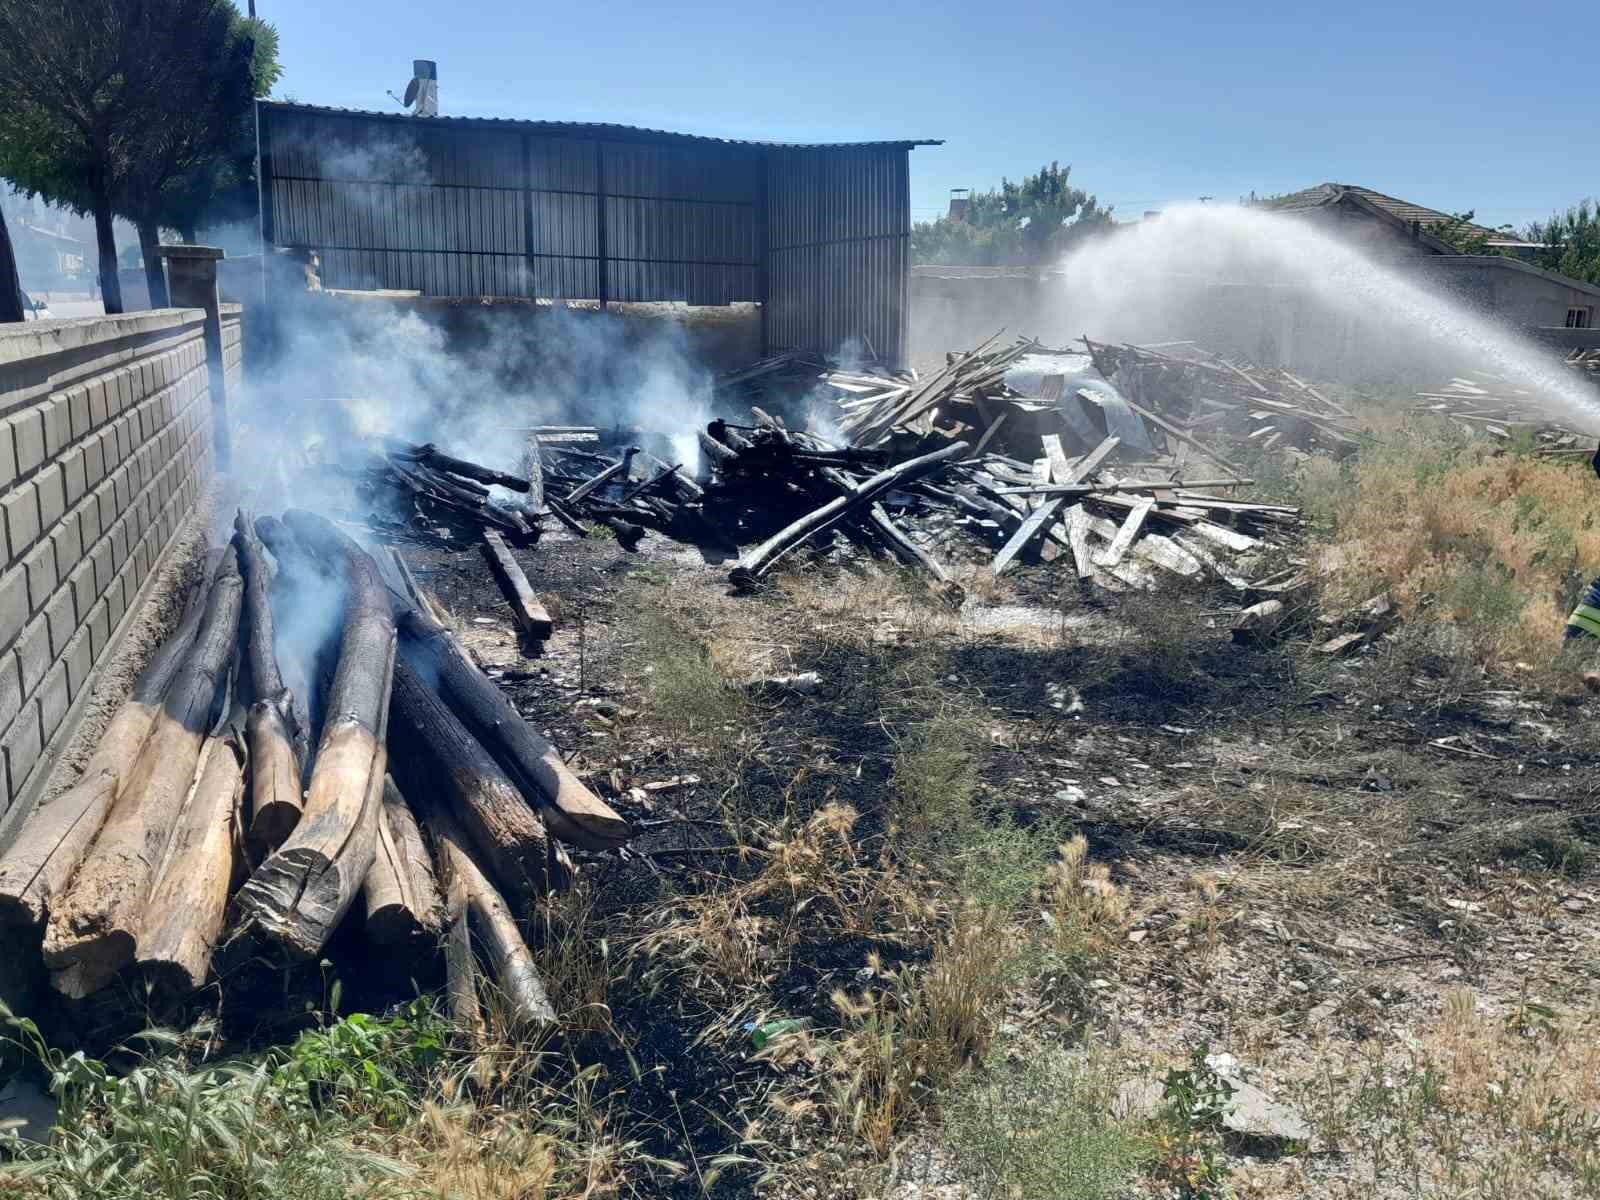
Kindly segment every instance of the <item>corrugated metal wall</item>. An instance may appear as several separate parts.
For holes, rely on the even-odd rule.
[[[856,337],[885,361],[902,363],[906,346],[906,285],[909,257],[908,151],[903,146],[829,149],[775,149],[768,152],[768,225],[767,342],[773,348],[805,348],[830,353]]]
[[[268,244],[319,251],[325,287],[416,289],[433,296],[483,296],[620,301],[681,301],[700,306],[763,300],[767,346],[833,352],[854,337],[891,363],[903,361],[909,243],[908,156],[907,146],[789,148],[687,141],[616,128],[588,138],[581,126],[551,134],[510,123],[403,119],[265,104],[259,110],[264,233]]]
[[[760,255],[758,224],[762,157],[760,149],[733,146],[667,145],[564,137],[263,106],[261,116],[267,235],[273,245],[318,250],[325,287],[419,289],[429,295],[660,301],[718,304],[759,299]]]

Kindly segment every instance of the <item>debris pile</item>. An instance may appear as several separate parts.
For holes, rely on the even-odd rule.
[[[150,661],[74,787],[31,813],[0,860],[0,926],[19,936],[62,998],[116,1003],[119,996],[171,1012],[211,980],[255,970],[310,971],[341,927],[378,948],[377,960],[421,970],[445,942],[453,1004],[477,1003],[473,937],[514,1020],[532,1028],[555,1018],[514,916],[574,875],[567,846],[597,851],[623,845],[632,829],[568,768],[557,750],[530,727],[434,613],[400,558],[374,558],[319,515],[292,510],[279,519],[238,514],[231,544],[214,552],[178,629]],[[302,626],[305,605],[334,615],[318,637],[284,633]]]
[[[1455,377],[1436,389],[1417,393],[1418,402],[1411,411],[1444,418],[1468,435],[1508,442],[1521,438],[1532,440],[1535,453],[1546,456],[1590,455],[1595,438],[1552,419],[1535,391],[1503,376],[1477,370],[1466,376]],[[1600,351],[1575,351],[1566,360],[1573,368],[1600,372]]]

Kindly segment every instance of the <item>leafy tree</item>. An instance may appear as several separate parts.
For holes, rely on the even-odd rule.
[[[1461,253],[1478,255],[1492,253],[1488,245],[1492,235],[1488,232],[1474,226],[1474,210],[1451,214],[1447,220],[1430,222],[1426,227],[1427,232],[1452,246]],[[1512,233],[1511,226],[1500,226],[1498,232],[1508,235]]]
[[[1036,265],[1054,260],[1082,239],[1113,224],[1111,208],[1100,208],[1096,197],[1070,184],[1070,168],[1054,162],[1017,183],[1003,178],[1000,189],[971,194],[965,220],[953,221],[947,217],[914,225],[912,233],[913,262],[958,265]]]
[[[1525,240],[1543,244],[1533,258],[1537,265],[1570,277],[1592,283],[1600,284],[1600,208],[1594,201],[1586,200],[1562,213],[1553,215],[1547,222],[1536,222],[1529,225],[1523,235]]]
[[[0,211],[0,323],[20,322],[24,319],[22,298],[19,274],[3,211]]]
[[[250,105],[253,40],[234,37],[237,10],[220,0],[0,0],[0,171],[24,189],[94,217],[105,311],[123,312],[112,220],[117,211],[131,216],[142,228],[155,229],[163,190],[218,148]],[[152,273],[153,302],[166,291]]]

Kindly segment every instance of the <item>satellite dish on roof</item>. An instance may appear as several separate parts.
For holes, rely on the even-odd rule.
[[[412,106],[417,97],[419,89],[419,79],[413,78],[407,86],[402,103],[407,107]]]
[[[432,117],[438,115],[438,89],[436,64],[430,60],[414,60],[412,78],[406,88],[403,99],[390,91],[386,93],[405,107],[411,108],[415,117]]]

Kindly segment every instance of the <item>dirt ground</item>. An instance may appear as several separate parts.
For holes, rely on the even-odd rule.
[[[1144,1179],[1134,1190],[1197,1195],[1593,1194],[1594,1175],[1573,1176],[1569,1158],[1591,1161],[1537,1121],[1506,1114],[1510,1095],[1590,1012],[1596,973],[1596,742],[1590,708],[1479,679],[1470,685],[1397,635],[1347,659],[1316,655],[1304,628],[1269,646],[1234,645],[1217,596],[1087,599],[1055,568],[1036,565],[1007,585],[981,585],[958,614],[891,570],[807,565],[757,596],[732,597],[716,562],[652,536],[638,553],[556,531],[518,557],[557,617],[557,634],[536,654],[521,648],[484,560],[471,549],[405,546],[420,581],[447,609],[481,663],[641,834],[624,855],[579,856],[597,934],[637,940],[654,912],[750,876],[764,836],[832,803],[861,813],[852,835],[862,847],[883,838],[899,750],[898,688],[928,690],[975,738],[976,802],[992,821],[1082,837],[1121,905],[1114,930],[1068,987],[1023,981],[1010,994],[997,1033],[1013,1059],[1047,1051],[1090,1056],[1118,1081],[1157,1081],[1202,1049],[1222,1076],[1260,1088],[1309,1124],[1308,1137],[1228,1139],[1188,1193]],[[756,998],[699,986],[642,976],[612,994],[610,1048],[591,1051],[616,1069],[626,1045],[633,1110],[679,1107],[678,1127],[653,1132],[651,1145],[676,1159],[743,1155],[761,1141],[771,1183],[772,1148],[751,1109],[772,1070],[731,1034],[776,1011],[836,1026],[838,989],[885,976],[891,943],[869,938],[796,946]],[[804,1137],[784,1153],[804,1194],[982,1195],[951,1163],[963,1151],[937,1119],[902,1132],[870,1170],[845,1146],[833,1157]],[[662,711],[663,637],[690,646],[721,684],[814,669],[822,678],[816,694],[714,706],[709,725]],[[1416,1105],[1436,1072],[1444,1117]],[[1476,1077],[1459,1077],[1470,1039],[1482,1041]],[[1568,1096],[1574,1122],[1593,1122],[1592,1099]],[[1540,1094],[1569,1096],[1573,1079],[1539,1079]],[[831,1162],[827,1187],[812,1172]]]

